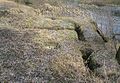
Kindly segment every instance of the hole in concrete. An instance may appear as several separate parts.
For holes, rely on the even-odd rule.
[[[80,50],[82,54],[82,57],[84,61],[85,66],[87,66],[93,73],[94,71],[94,70],[100,67],[101,67],[101,65],[97,63],[94,59],[94,56],[90,55],[95,51],[93,49],[89,47],[84,47],[86,48],[82,47]]]
[[[90,59],[87,64],[88,68],[92,71],[93,71],[98,68],[102,66],[101,65],[94,61],[93,61]]]
[[[82,50],[80,50],[83,55],[82,58],[83,58],[85,62],[84,63],[91,71],[95,71],[93,70],[102,66],[99,64],[95,61],[95,59],[94,61],[91,55],[94,51],[93,49],[89,48],[85,48]]]
[[[90,70],[94,72],[95,69],[102,67],[101,63],[100,65],[95,59],[94,61],[94,56],[89,56],[89,59],[87,61],[87,65]]]
[[[87,48],[80,50],[81,51],[83,55],[82,58],[86,61],[90,56],[93,52],[94,50],[90,48]]]

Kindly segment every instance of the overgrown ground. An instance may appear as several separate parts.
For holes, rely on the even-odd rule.
[[[28,5],[32,3],[33,4],[39,5],[40,4],[45,3],[49,3],[53,5],[61,5],[58,3],[70,3],[68,2],[73,3],[81,3],[88,4],[92,4],[100,6],[109,5],[109,4],[120,5],[120,1],[118,0],[86,0],[88,1],[84,0],[58,0],[60,1],[56,0],[33,0],[35,1],[31,0],[11,0],[14,1],[21,3],[28,4]]]
[[[87,12],[79,7],[74,6],[72,5],[62,4],[61,7],[47,3],[40,4],[38,9],[33,9],[34,5],[31,7],[16,3],[12,1],[2,0],[4,1],[0,1],[0,82],[17,83],[27,83],[31,82],[36,83],[110,83],[117,82],[119,78],[120,74],[119,58],[116,59],[116,49],[113,41],[97,30],[98,29],[94,21],[92,21]],[[105,42],[104,37],[106,40]]]

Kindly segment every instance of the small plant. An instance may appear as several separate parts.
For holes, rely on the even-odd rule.
[[[0,17],[3,16],[7,15],[8,14],[10,13],[6,10],[0,10]]]
[[[29,28],[34,27],[34,22],[33,18],[29,17],[30,18],[26,18],[24,21],[24,23],[23,23],[26,28]]]

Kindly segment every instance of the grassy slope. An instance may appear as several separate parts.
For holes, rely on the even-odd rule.
[[[41,0],[11,0],[13,1],[25,3],[24,2],[26,3],[27,1],[29,5],[29,3],[34,3],[38,2],[39,3],[44,2],[48,2],[52,4],[57,4],[59,2],[71,2],[84,3],[95,4],[99,5],[112,4],[120,5],[120,0],[43,0],[45,1]]]
[[[8,25],[14,27],[13,29],[9,29],[5,28],[0,30],[0,42],[2,46],[0,47],[1,49],[1,58],[0,56],[1,61],[0,65],[2,65],[0,70],[2,74],[0,81],[2,80],[2,81],[10,79],[17,80],[21,79],[21,81],[28,81],[33,79],[34,82],[46,81],[50,83],[79,83],[76,81],[89,81],[85,83],[103,83],[96,77],[87,75],[87,76],[80,73],[82,73],[87,72],[83,63],[82,55],[79,49],[80,44],[79,46],[76,41],[75,43],[73,40],[78,38],[77,37],[75,31],[65,30],[67,29],[61,30],[50,30],[44,29],[46,30],[41,29],[41,23],[42,21],[44,26],[43,29],[46,26],[61,25],[61,19],[57,20],[51,20],[43,17],[36,14],[34,9],[30,7],[30,8],[26,6],[23,7],[23,5],[19,5],[19,9],[18,11],[17,7],[12,8],[11,12],[7,16],[3,16],[1,20],[5,22],[5,24],[8,23]],[[38,23],[38,29],[33,28],[37,25]],[[89,45],[85,44],[84,47],[86,46],[90,46],[90,43]],[[67,27],[70,25],[68,23],[63,26],[69,25]],[[19,30],[19,29],[21,25],[22,30]],[[9,7],[10,3],[6,5]],[[23,79],[19,78],[21,77],[22,75]],[[20,26],[16,26],[18,25],[18,22]],[[37,80],[37,79],[41,79],[42,80]],[[6,71],[6,73],[3,72]],[[91,81],[94,80],[94,82]],[[21,18],[23,19],[18,19]],[[17,28],[18,30],[15,29]]]

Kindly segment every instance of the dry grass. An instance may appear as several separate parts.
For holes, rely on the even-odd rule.
[[[78,39],[77,35],[75,31],[75,24],[78,25],[81,30],[84,30],[84,28],[89,26],[95,32],[97,28],[93,22],[86,13],[78,8],[73,8],[69,6],[62,5],[62,7],[58,6],[55,6],[56,2],[53,2],[54,6],[47,4],[42,5],[43,8],[37,10],[31,7],[18,4],[14,2],[8,1],[6,1],[4,7],[7,7],[7,12],[6,10],[4,11],[8,13],[5,15],[1,15],[0,20],[1,25],[7,26],[5,27],[1,26],[0,31],[0,62],[1,67],[0,70],[0,74],[3,76],[0,76],[0,81],[5,81],[3,80],[9,81],[9,79],[15,82],[17,81],[28,82],[32,80],[34,81],[32,82],[38,82],[38,83],[43,81],[47,83],[77,83],[81,82],[90,83],[103,83],[104,79],[97,77],[86,67],[82,57],[82,55],[80,51],[81,47],[86,54],[86,51],[83,49],[86,48],[94,49],[92,51],[97,51],[102,49],[104,50],[105,48],[104,43],[100,44],[93,42],[87,42],[81,43]],[[4,0],[1,0],[2,5]],[[81,17],[79,18],[79,20],[77,16]],[[39,0],[39,1],[43,1],[44,2],[43,0]],[[103,53],[99,53],[97,54],[101,54]],[[97,61],[99,61],[99,57]],[[107,72],[106,70],[103,72]],[[43,15],[40,14],[42,13]],[[108,55],[107,58],[108,60]],[[101,59],[100,62],[102,61]],[[112,72],[111,70],[110,73]]]
[[[108,4],[115,4],[119,5],[120,3],[120,1],[118,0],[86,0],[88,1],[84,0],[81,0],[82,3],[94,4],[100,6]]]
[[[73,80],[74,82],[78,80],[79,76],[81,76],[81,77],[87,73],[85,72],[86,70],[85,66],[84,66],[82,58],[78,56],[67,54],[65,55],[60,55],[54,58],[50,63],[50,69],[53,73],[53,77],[54,77],[57,83],[58,80],[59,83],[64,82],[64,83],[68,82],[72,83]]]
[[[58,72],[59,76],[61,74],[62,75],[66,73],[70,74],[70,73],[74,72],[73,73],[77,72],[83,74],[84,76],[85,72],[85,69],[82,58],[78,56],[67,54],[65,55],[61,55],[52,60],[50,66],[52,70]]]

